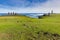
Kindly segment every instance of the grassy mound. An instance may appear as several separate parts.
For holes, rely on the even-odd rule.
[[[53,14],[50,16],[46,16],[41,19],[37,19],[31,18],[24,16],[1,16],[0,19],[0,40],[60,40],[60,14]]]

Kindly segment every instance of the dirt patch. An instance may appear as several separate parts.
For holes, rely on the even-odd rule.
[[[27,32],[19,33],[17,32],[17,33],[0,33],[0,40],[22,40],[22,39],[26,39],[26,40],[60,40],[60,35],[59,35],[55,33],[55,34],[49,33],[49,32],[38,31],[38,32],[36,32],[34,34],[30,32],[28,34]],[[22,38],[23,36],[24,38]],[[22,38],[22,39],[21,38]]]

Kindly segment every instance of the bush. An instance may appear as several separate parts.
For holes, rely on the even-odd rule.
[[[38,16],[39,19],[43,17],[42,16]]]

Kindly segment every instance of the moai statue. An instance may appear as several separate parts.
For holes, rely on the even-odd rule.
[[[10,14],[8,11],[8,16]]]
[[[14,11],[12,14],[15,15]]]
[[[48,13],[48,16],[50,16],[50,13]]]
[[[12,15],[12,12],[9,14]]]
[[[51,14],[53,14],[53,10],[51,10]]]

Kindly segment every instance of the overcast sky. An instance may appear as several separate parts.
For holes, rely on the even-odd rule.
[[[60,0],[0,0],[0,12],[4,12],[4,13],[8,12],[12,12],[15,11],[13,12],[24,13],[47,13],[51,11],[52,10],[56,13],[60,13]]]

